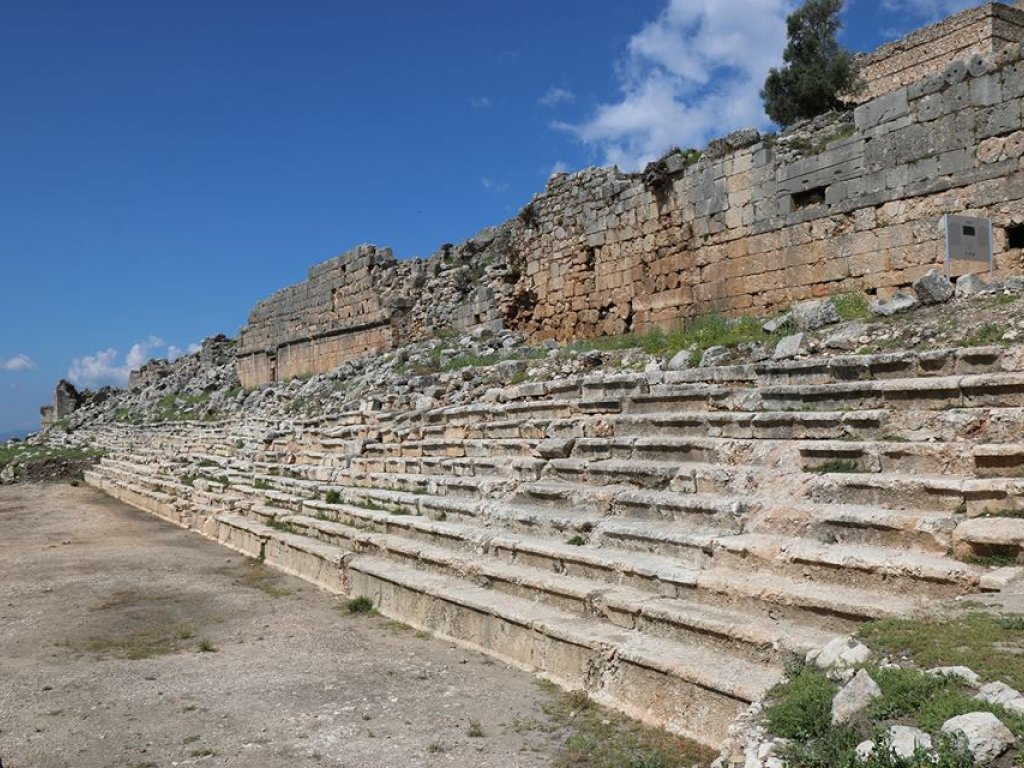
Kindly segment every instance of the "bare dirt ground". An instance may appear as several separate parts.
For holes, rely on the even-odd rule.
[[[554,693],[537,684],[531,676],[375,616],[350,614],[341,600],[88,489],[55,484],[0,487],[0,763],[6,768],[69,766],[80,768],[205,765],[248,766],[543,766],[557,760],[567,734],[547,717]]]

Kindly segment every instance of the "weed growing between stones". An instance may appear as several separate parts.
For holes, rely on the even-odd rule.
[[[795,768],[925,768],[931,766],[950,768],[970,768],[974,763],[966,747],[940,733],[942,725],[951,718],[971,712],[991,711],[1017,735],[1024,734],[1024,720],[999,706],[975,699],[972,691],[957,677],[931,675],[914,668],[868,666],[864,668],[881,689],[881,697],[872,702],[864,713],[846,724],[833,724],[832,719],[832,701],[840,686],[827,678],[824,672],[798,662],[791,667],[789,679],[769,692],[765,716],[768,728],[774,735],[788,740],[779,753],[786,765]],[[898,757],[892,752],[888,739],[888,728],[895,724],[911,725],[929,732],[937,749],[931,751],[920,749],[910,757]],[[858,758],[856,748],[862,741],[872,741],[875,749],[868,758]]]
[[[293,525],[289,523],[280,521],[276,518],[270,518],[266,520],[266,525],[271,528],[288,533],[295,533],[296,531]]]
[[[974,331],[974,332],[963,339],[962,344],[967,347],[980,346],[986,346],[1000,342],[1004,333],[1003,328],[995,323],[985,323]]]
[[[566,734],[564,745],[552,763],[553,768],[689,768],[694,765],[707,765],[713,757],[706,749],[657,729],[648,727],[604,708],[589,700],[582,691],[567,693],[542,680],[539,684],[550,693],[551,701],[542,708],[551,722],[546,727],[536,721],[514,721],[510,727],[519,732],[526,730],[562,731]]]
[[[354,614],[368,614],[374,612],[374,607],[372,599],[366,596],[357,596],[346,603],[347,612]]]
[[[565,354],[593,351],[613,351],[638,348],[651,355],[658,355],[670,358],[683,350],[691,349],[691,361],[696,364],[706,349],[716,346],[733,347],[743,344],[762,343],[767,348],[773,346],[785,333],[783,328],[773,334],[764,333],[761,320],[748,315],[731,320],[716,312],[695,318],[684,325],[668,331],[656,327],[643,334],[629,334],[621,336],[599,338],[578,342],[567,347]]]
[[[967,666],[986,680],[1000,680],[1017,689],[1024,688],[1024,666],[1021,662],[1021,655],[1024,651],[1024,617],[1015,615],[1001,616],[978,612],[952,618],[946,616],[920,620],[910,619],[890,619],[867,624],[860,633],[867,643],[879,653],[896,657],[903,655],[911,657],[922,667],[947,666]]]
[[[806,467],[804,471],[822,474],[835,473],[857,473],[859,469],[857,462],[853,460],[831,460],[812,467]]]
[[[846,292],[833,295],[830,300],[841,318],[846,321],[857,320],[865,320],[872,317],[866,296],[859,292]]]

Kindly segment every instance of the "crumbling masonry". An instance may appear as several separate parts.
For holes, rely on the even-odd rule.
[[[458,330],[494,323],[524,331],[530,338],[567,340],[671,326],[705,311],[768,314],[794,301],[856,288],[884,298],[944,261],[941,216],[948,213],[988,216],[995,222],[996,273],[1019,272],[1021,256],[1016,228],[1024,227],[1024,133],[1022,123],[1024,11],[992,2],[909,37],[899,55],[906,59],[897,73],[884,74],[878,54],[868,62],[869,85],[876,95],[849,115],[820,120],[777,138],[746,131],[712,143],[695,164],[683,153],[672,153],[640,175],[607,168],[557,175],[517,218],[457,247],[447,246],[427,261],[396,262],[389,250],[365,246],[313,268],[308,281],[283,290],[256,306],[240,336],[239,371],[245,387],[330,370],[351,357],[425,337],[447,326]],[[910,66],[925,51],[946,52],[946,39],[962,39],[966,28],[987,54]],[[908,75],[921,72],[924,78],[903,84]]]

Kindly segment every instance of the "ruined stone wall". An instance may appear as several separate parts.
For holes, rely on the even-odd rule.
[[[507,279],[509,225],[487,231],[458,246],[446,245],[432,259],[397,262],[390,250],[365,245],[310,269],[308,280],[280,291],[256,305],[240,335],[237,353],[240,381],[246,387],[332,370],[344,362],[366,353],[390,349],[400,343],[445,329],[464,330],[483,325],[501,325],[514,280]]]
[[[701,157],[675,152],[636,175],[608,168],[556,175],[518,217],[457,246],[445,245],[430,259],[396,262],[389,250],[365,246],[311,269],[308,281],[281,291],[257,305],[241,334],[238,352],[240,378],[246,387],[329,370],[358,355],[429,337],[441,331],[504,326],[523,331],[531,340],[569,340],[673,326],[703,312],[770,314],[795,301],[857,289],[884,299],[944,260],[943,214],[956,213],[991,217],[995,225],[996,270],[1002,275],[1021,271],[1021,249],[1010,247],[1006,228],[1024,224],[1022,101],[1024,77],[1020,42],[987,56],[960,61],[860,105],[852,114],[825,116],[775,138],[745,131],[712,143]],[[1012,7],[990,4],[954,17],[928,34],[1006,21],[1015,25],[1024,15]],[[912,37],[907,50],[924,50]],[[956,265],[955,273],[978,265]]]
[[[950,62],[957,60],[969,61],[974,54],[989,58],[1009,43],[1020,43],[1024,38],[1024,10],[1001,3],[987,3],[955,15],[878,49],[874,52],[860,58],[861,76],[865,87],[851,99],[855,103],[863,103],[932,75],[944,72]]]
[[[522,271],[512,324],[534,338],[572,339],[670,326],[704,311],[767,314],[795,301],[858,288],[883,298],[945,261],[941,215],[955,213],[989,216],[994,220],[997,273],[1020,272],[1020,249],[1009,249],[1005,228],[1024,222],[1021,111],[1024,77],[1019,45],[969,67],[957,61],[948,70],[857,107],[852,127],[823,120],[780,138],[733,137],[731,147],[720,142],[693,166],[678,152],[644,175],[601,169],[555,177],[524,213],[528,224],[513,243]]]

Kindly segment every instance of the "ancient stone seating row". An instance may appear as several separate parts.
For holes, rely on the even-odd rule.
[[[803,652],[864,619],[924,609],[932,599],[998,587],[1020,571],[972,565],[952,556],[1019,555],[1024,539],[1024,518],[987,516],[1019,508],[1024,472],[1024,381],[1013,354],[997,350],[962,350],[912,356],[878,356],[654,374],[625,374],[513,386],[478,405],[410,410],[410,398],[390,398],[322,419],[212,425],[190,424],[105,429],[98,437],[112,452],[88,477],[89,482],[131,503],[338,592],[370,595],[387,615],[486,650],[647,720],[708,741],[718,740],[734,715],[779,677],[786,652]]]

